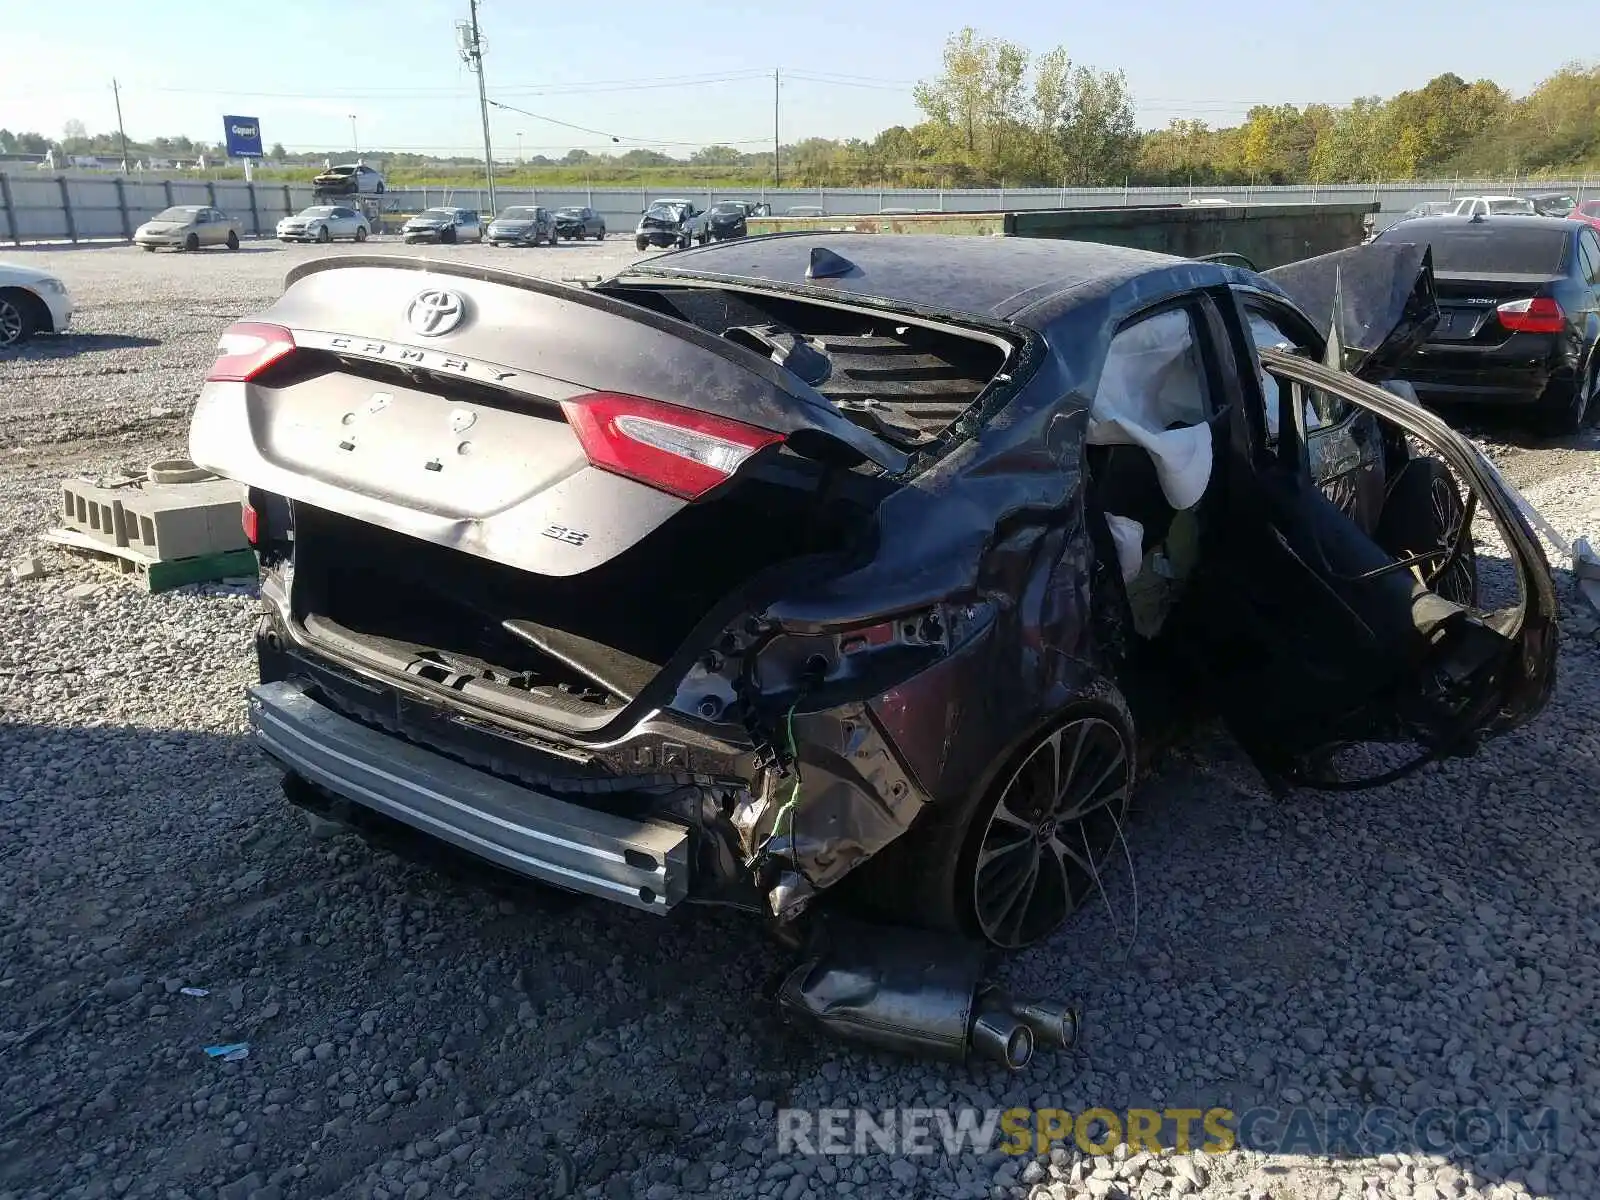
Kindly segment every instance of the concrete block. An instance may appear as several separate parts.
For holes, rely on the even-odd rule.
[[[63,482],[61,507],[62,525],[112,546],[126,547],[161,561],[247,549],[240,520],[245,488],[231,481],[213,480],[179,484],[140,484],[111,489],[75,480]]]
[[[110,545],[118,546],[127,544],[120,532],[119,500],[127,489],[111,489],[76,480],[63,482],[61,511],[64,525]]]
[[[245,489],[229,480],[214,480],[198,483],[150,485],[127,489],[120,499],[120,529],[126,545],[161,561],[221,553],[248,548],[240,522]]]

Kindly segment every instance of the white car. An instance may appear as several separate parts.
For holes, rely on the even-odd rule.
[[[1535,215],[1537,211],[1532,201],[1522,197],[1506,195],[1465,196],[1458,200],[1450,215],[1473,216],[1505,215],[1510,214]]]
[[[706,212],[686,198],[667,197],[656,200],[644,211],[636,228],[635,240],[637,249],[642,251],[652,246],[686,248],[695,242],[703,244],[710,238]]]
[[[327,242],[343,238],[363,243],[371,233],[371,227],[366,217],[354,208],[334,205],[310,206],[299,213],[280,220],[276,228],[276,236],[281,242],[304,241]]]
[[[332,166],[314,178],[313,185],[318,191],[327,194],[383,194],[386,189],[385,179],[381,173],[363,163]]]
[[[0,348],[16,345],[27,340],[35,333],[62,333],[67,330],[73,312],[70,296],[62,280],[46,272],[20,265],[0,263]]]

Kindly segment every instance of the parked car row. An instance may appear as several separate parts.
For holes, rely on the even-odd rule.
[[[703,210],[689,200],[681,198],[663,198],[655,201],[644,210],[635,232],[636,249],[643,251],[650,248],[686,248],[695,243],[703,244],[747,236],[747,219],[771,215],[771,205],[764,202],[730,201],[718,202]]]
[[[1402,214],[1400,221],[1444,215],[1470,216],[1511,215],[1538,215],[1554,217],[1570,217],[1581,209],[1588,209],[1592,214],[1600,215],[1600,202],[1591,201],[1580,206],[1572,196],[1564,193],[1546,193],[1529,196],[1497,195],[1464,196],[1453,200],[1421,202]]]

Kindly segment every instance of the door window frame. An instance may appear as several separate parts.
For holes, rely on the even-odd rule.
[[[1592,285],[1600,282],[1600,240],[1591,229],[1585,228],[1578,232],[1579,261],[1585,268],[1585,283]]]
[[[1110,353],[1110,346],[1119,336],[1145,322],[1175,311],[1181,311],[1188,317],[1192,344],[1198,361],[1203,405],[1206,411],[1204,421],[1209,422],[1228,409],[1232,399],[1227,383],[1227,375],[1218,346],[1218,331],[1213,320],[1214,310],[1204,291],[1194,291],[1166,298],[1129,315],[1119,322],[1108,340],[1106,358]],[[1096,394],[1100,390],[1097,379]],[[1095,400],[1091,397],[1091,411]]]
[[[1279,329],[1289,343],[1303,356],[1320,363],[1326,352],[1327,341],[1298,310],[1281,298],[1254,288],[1236,285],[1229,289],[1238,308],[1240,329],[1248,346],[1251,368],[1267,374],[1250,323],[1252,313],[1262,317]],[[1346,425],[1363,410],[1347,397],[1334,393],[1328,395],[1343,406],[1336,418],[1327,416],[1313,408],[1319,424],[1303,429],[1304,437],[1313,438]],[[1258,374],[1252,383],[1261,417],[1260,435],[1264,445],[1275,445],[1276,438],[1270,435],[1267,423],[1267,403],[1265,393]]]

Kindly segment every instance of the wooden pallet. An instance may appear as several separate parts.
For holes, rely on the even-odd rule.
[[[134,576],[147,593],[155,594],[196,582],[212,582],[239,576],[255,577],[259,572],[254,550],[244,549],[180,559],[160,560],[128,547],[119,547],[70,529],[54,528],[40,535],[43,540],[81,554],[117,570],[120,575]]]

